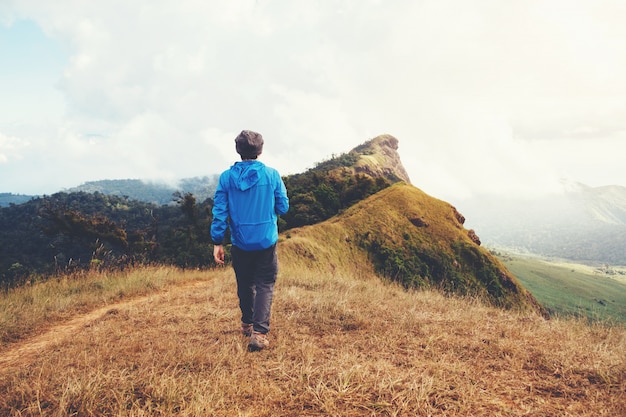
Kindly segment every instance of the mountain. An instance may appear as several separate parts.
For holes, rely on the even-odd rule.
[[[305,226],[321,222],[337,214],[365,198],[399,181],[410,181],[397,152],[399,140],[389,135],[381,135],[370,140],[341,155],[335,155],[330,160],[322,161],[313,168],[302,173],[288,176],[284,178],[290,200],[290,211],[282,216],[282,229]]]
[[[213,198],[219,174],[208,176],[179,179],[175,184],[169,184],[139,179],[107,179],[87,182],[63,191],[69,193],[85,192],[90,193],[101,193],[106,195],[117,196],[158,205],[172,205],[176,199],[175,194],[192,193],[198,201],[203,201],[208,198]],[[0,193],[0,207],[7,207],[12,204],[21,204],[41,196],[6,193]]]
[[[203,201],[208,198],[212,198],[217,184],[218,174],[209,176],[180,179],[177,184],[173,185],[136,179],[108,180],[103,180],[87,182],[79,186],[68,189],[67,192],[86,192],[90,193],[99,192],[107,195],[124,196],[136,200],[160,205],[171,204],[176,199],[172,196],[176,193],[184,194],[189,193],[193,194],[198,201]]]
[[[393,182],[402,181],[410,183],[409,176],[401,162],[400,157],[397,151],[399,144],[399,140],[390,135],[381,135],[353,149],[351,153],[358,155],[358,159],[354,165],[355,173],[364,173],[373,177],[383,177]]]
[[[366,142],[343,154],[321,163],[309,171],[285,179],[292,206],[291,213],[284,217],[287,227],[284,250],[308,259],[312,268],[317,264],[338,266],[346,261],[354,268],[373,267],[379,275],[400,283],[408,288],[433,287],[452,293],[477,296],[497,306],[543,311],[541,306],[519,283],[496,258],[480,246],[480,240],[474,231],[465,229],[463,225],[466,218],[451,205],[428,195],[412,185],[397,152],[399,140],[389,135],[381,135]]]
[[[626,187],[616,186],[591,187],[578,183],[563,183],[563,194],[556,194],[534,199],[482,197],[464,201],[457,203],[468,216],[474,229],[478,231],[485,244],[530,253],[588,263],[603,263],[626,265]]]
[[[0,207],[7,207],[12,204],[21,204],[26,202],[32,199],[37,197],[36,196],[20,194],[6,193],[0,193]]]
[[[295,257],[312,269],[317,267],[341,270],[357,270],[361,268],[372,268],[380,275],[390,280],[399,282],[407,288],[437,288],[445,292],[478,297],[496,306],[524,310],[544,311],[538,302],[496,258],[480,246],[474,232],[463,227],[464,217],[447,202],[433,198],[410,184],[399,182],[354,205],[340,214],[324,222],[310,226],[288,230],[280,244],[283,255],[288,259]]]
[[[626,187],[618,186],[608,186],[593,188],[581,184],[578,193],[579,198],[584,205],[589,216],[592,219],[597,223],[602,224],[620,226],[626,226]]]
[[[291,208],[278,224],[286,237],[286,249],[296,243],[295,253],[301,250],[313,263],[346,261],[373,268],[380,276],[399,282],[407,288],[432,287],[451,293],[475,296],[505,308],[542,310],[539,304],[489,252],[481,247],[479,238],[474,232],[463,227],[465,218],[450,204],[427,195],[411,184],[397,152],[399,140],[389,135],[381,135],[362,144],[347,153],[334,157],[301,174],[285,177]],[[0,272],[4,282],[20,283],[28,273],[67,268],[120,267],[130,263],[169,263],[184,267],[208,267],[213,262],[205,253],[210,240],[211,200],[206,198],[200,205],[193,194],[178,195],[177,206],[161,205],[130,199],[124,192],[145,188],[138,180],[87,183],[82,189],[33,200],[21,206],[13,206],[0,210],[0,226],[9,231],[0,237]],[[329,251],[337,256],[321,259]],[[206,187],[208,180],[202,179],[198,182]]]

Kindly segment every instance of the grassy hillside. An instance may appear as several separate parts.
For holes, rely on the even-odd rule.
[[[409,184],[398,183],[353,206],[341,214],[323,223],[287,232],[284,246],[289,254],[303,260],[311,268],[321,267],[344,268],[348,263],[348,268],[371,267],[379,274],[408,288],[437,288],[449,293],[477,296],[494,305],[514,309],[542,311],[542,308],[497,259],[473,240],[471,231],[465,229],[462,224],[463,218],[450,204],[432,197]]]
[[[623,274],[612,274],[605,268],[593,268],[575,264],[556,263],[534,258],[515,255],[504,255],[500,257],[506,266],[535,297],[550,311],[559,315],[571,315],[585,317],[591,320],[610,320],[626,324],[626,280]]]
[[[402,286],[385,282],[361,267],[348,271],[326,263],[312,270],[281,243],[281,266],[274,305],[270,349],[257,353],[246,352],[246,341],[238,332],[239,318],[233,274],[230,267],[203,272],[164,268],[140,269],[114,274],[93,273],[78,277],[65,277],[16,290],[1,297],[3,329],[14,313],[26,320],[32,314],[41,318],[31,321],[31,337],[3,345],[0,351],[0,416],[114,415],[119,416],[416,416],[543,416],[547,415],[614,416],[626,414],[624,397],[626,388],[626,331],[622,328],[587,325],[577,320],[546,320],[533,313],[520,313],[487,306],[472,298],[446,297],[436,290],[406,291]]]

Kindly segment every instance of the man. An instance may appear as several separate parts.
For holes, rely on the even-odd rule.
[[[269,346],[267,335],[270,328],[270,315],[274,286],[278,269],[276,249],[276,243],[278,239],[277,216],[288,212],[289,204],[285,186],[278,171],[263,164],[256,158],[261,154],[264,142],[261,134],[244,129],[235,139],[236,151],[241,157],[241,161],[236,163],[221,174],[214,197],[213,216],[211,227],[211,235],[214,245],[214,258],[217,264],[224,265],[224,251],[223,242],[226,230],[230,228],[232,246],[231,251],[232,264],[236,277],[240,309],[242,314],[241,321],[242,334],[250,338],[248,347],[249,351],[259,351]]]

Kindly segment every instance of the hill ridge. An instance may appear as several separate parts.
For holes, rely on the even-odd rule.
[[[427,195],[411,185],[398,153],[399,141],[391,135],[380,135],[303,173],[284,178],[290,200],[290,210],[278,220],[281,232],[319,223],[338,215],[357,250],[367,255],[368,260],[380,275],[402,283],[406,287],[436,286],[450,292],[469,293],[486,297],[495,305],[511,308],[539,307],[502,265],[480,246],[480,240],[473,230],[464,230],[462,215],[449,204]],[[177,206],[157,206],[121,197],[82,192],[63,193],[30,202],[21,207],[11,207],[0,210],[0,225],[8,231],[0,237],[0,277],[5,286],[19,285],[30,279],[28,274],[57,271],[67,268],[117,268],[136,263],[165,263],[187,268],[212,266],[213,260],[204,253],[209,244],[212,200],[208,199],[199,204],[191,193],[177,196]],[[34,220],[26,222],[25,210],[34,214]],[[346,221],[359,212],[357,225]]]
[[[400,182],[375,194],[351,207],[344,212],[321,223],[287,231],[282,239],[282,253],[294,262],[299,256],[308,267],[313,268],[317,265],[351,269],[360,266],[370,265],[379,275],[400,283],[407,288],[434,287],[449,292],[482,297],[492,304],[501,307],[533,311],[546,315],[546,311],[506,268],[503,264],[477,243],[474,232],[463,227],[463,217],[447,202],[433,198],[410,184]]]

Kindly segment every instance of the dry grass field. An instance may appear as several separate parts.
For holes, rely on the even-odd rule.
[[[182,271],[170,268],[145,268],[115,275],[90,274],[75,279],[75,287],[65,278],[2,295],[0,309],[3,343],[0,349],[0,416],[450,416],[626,416],[626,331],[622,327],[592,326],[573,320],[546,320],[531,313],[517,313],[486,306],[476,300],[446,297],[435,291],[406,291],[397,285],[386,283],[364,270],[318,273],[288,261],[281,269],[275,295],[270,348],[262,352],[248,353],[244,337],[238,332],[239,320],[233,273],[230,268],[208,271]],[[28,321],[26,328],[15,320]]]

